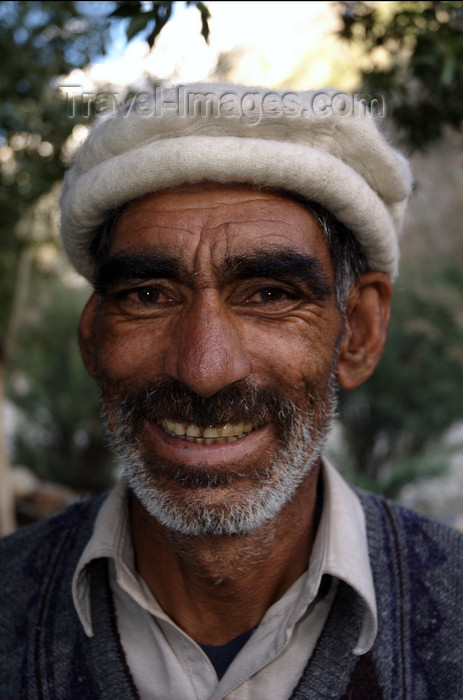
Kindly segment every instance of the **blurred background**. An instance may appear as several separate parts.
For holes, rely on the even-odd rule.
[[[463,156],[463,2],[19,2],[0,2],[0,366],[0,535],[52,513],[72,500],[104,490],[114,482],[115,468],[101,426],[98,392],[81,365],[76,340],[78,317],[91,289],[67,266],[58,237],[57,199],[63,173],[96,116],[158,86],[196,80],[226,80],[289,89],[332,87],[378,98],[378,118],[391,139],[411,157],[416,183],[402,239],[401,273],[396,285],[388,347],[378,370],[364,386],[340,396],[339,417],[328,448],[332,461],[354,483],[380,492],[426,514],[463,529]]]

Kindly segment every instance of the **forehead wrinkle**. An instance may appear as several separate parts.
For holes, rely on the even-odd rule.
[[[204,206],[198,202],[198,197],[204,194],[208,195],[208,208],[213,209],[220,207],[261,203],[277,202],[287,198],[276,192],[247,185],[240,185],[236,187],[232,185],[220,185],[216,183],[202,183],[202,185],[184,185],[177,188],[152,195],[156,200],[156,205],[160,210],[171,211],[173,207],[178,210],[199,210]],[[169,201],[172,194],[175,194],[175,207]]]
[[[200,231],[198,226],[198,231],[189,230],[187,226],[174,222],[164,223],[157,221],[147,221],[146,225],[138,225],[135,230],[136,233],[147,234],[153,240],[153,247],[155,247],[158,242],[159,236],[160,234],[168,236],[171,233],[178,233],[182,234],[195,233],[201,232]],[[127,226],[128,230],[127,233],[123,233],[130,239],[130,227]],[[193,227],[193,223],[189,221],[188,225]]]
[[[264,227],[271,227],[273,233],[278,233],[280,225],[283,225],[287,230],[288,224],[288,219],[285,217],[277,218],[273,216],[250,215],[244,212],[242,216],[236,215],[232,218],[228,217],[214,225],[210,223],[203,226],[204,232],[214,232],[222,228],[224,229],[225,233],[232,233],[235,228],[243,229],[250,225],[260,224]]]
[[[156,208],[150,216],[146,215],[146,224],[142,223],[137,225],[137,229],[141,232],[153,232],[153,228],[161,232],[170,230],[182,233],[199,233],[209,231],[213,232],[219,228],[228,226],[252,224],[261,222],[266,225],[271,224],[287,224],[287,220],[283,213],[281,217],[269,211],[267,207],[260,207],[257,213],[249,212],[247,207],[241,202],[234,204],[220,202],[206,207],[202,204],[186,207]],[[201,212],[202,218],[196,221],[192,213]],[[126,225],[130,220],[130,211],[124,217]],[[223,212],[223,218],[217,219],[217,211]],[[168,222],[164,223],[166,218]]]

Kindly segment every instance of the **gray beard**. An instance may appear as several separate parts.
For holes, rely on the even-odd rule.
[[[212,470],[201,477],[200,483],[195,483],[193,477],[185,476],[179,464],[173,477],[181,487],[181,495],[175,490],[174,494],[167,491],[159,478],[162,468],[154,462],[146,459],[127,429],[130,418],[117,401],[111,403],[108,417],[111,428],[108,433],[116,457],[131,490],[149,514],[170,531],[184,535],[225,537],[245,535],[255,531],[271,521],[292,498],[299,487],[319,460],[332,425],[336,409],[336,394],[334,371],[320,395],[310,397],[310,409],[301,409],[289,401],[286,408],[292,415],[292,426],[286,443],[282,444],[268,464],[262,463],[241,474],[233,472],[217,477]],[[246,474],[251,485],[231,498],[227,494],[227,486]],[[207,489],[223,488],[225,493],[219,504],[210,504]]]

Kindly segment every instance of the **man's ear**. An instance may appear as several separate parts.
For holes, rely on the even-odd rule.
[[[94,378],[96,373],[95,322],[95,315],[98,302],[98,297],[96,293],[93,293],[87,303],[82,313],[79,326],[78,336],[79,345],[83,363],[90,376]]]
[[[346,314],[346,328],[341,344],[337,365],[337,373],[340,386],[345,389],[352,389],[366,381],[373,372],[381,357],[386,343],[392,293],[392,285],[387,275],[381,272],[373,271],[364,274],[352,285],[348,295]]]

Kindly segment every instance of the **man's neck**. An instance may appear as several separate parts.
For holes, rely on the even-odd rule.
[[[307,566],[315,534],[316,524],[318,468],[314,468],[289,502],[274,519],[261,528],[244,536],[222,537],[208,537],[188,536],[170,532],[150,516],[135,497],[131,497],[131,521],[137,569],[160,605],[175,623],[197,642],[212,645],[223,644],[257,624],[270,606],[280,598],[300,576]]]

